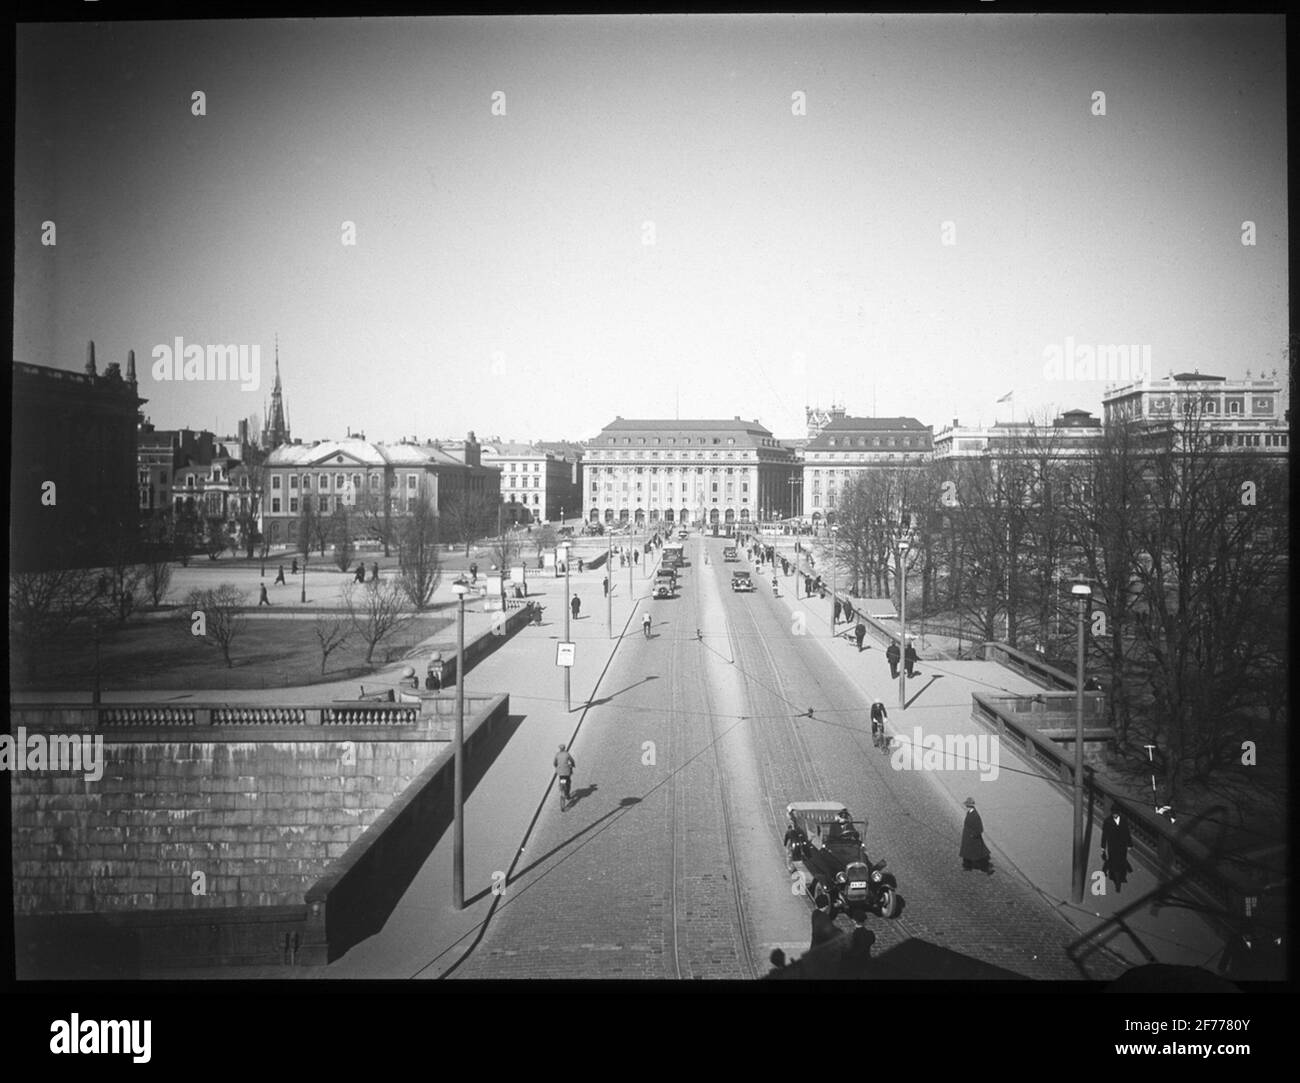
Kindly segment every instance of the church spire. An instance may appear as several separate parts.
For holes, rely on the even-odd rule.
[[[269,408],[266,413],[262,439],[263,448],[269,451],[290,442],[290,433],[283,404],[283,397],[278,355],[278,333],[275,337],[275,376]]]

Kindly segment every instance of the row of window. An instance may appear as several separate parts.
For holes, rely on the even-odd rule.
[[[1259,434],[1241,433],[1227,433],[1225,434],[1213,434],[1211,440],[1212,446],[1234,446],[1245,447],[1249,446],[1286,447],[1288,438],[1286,434],[1274,433]]]
[[[1253,413],[1258,414],[1273,414],[1273,400],[1269,397],[1255,397],[1252,401]],[[1223,412],[1230,415],[1240,414],[1244,412],[1244,397],[1230,397],[1225,400]],[[1172,407],[1173,400],[1168,397],[1158,397],[1151,400],[1151,413],[1169,413]],[[1206,414],[1220,413],[1218,400],[1211,398],[1203,398],[1200,403],[1202,412]]]
[[[600,457],[604,459],[660,459],[661,455],[660,451],[653,451],[647,452],[638,450],[636,451],[615,451]],[[750,450],[737,452],[733,451],[709,453],[708,457],[712,459],[726,458],[730,460],[739,459],[753,459],[758,458],[758,452]],[[701,453],[689,451],[683,451],[676,453],[667,451],[662,454],[662,458],[669,459],[676,457],[685,460],[694,460],[704,457]],[[588,463],[587,470],[593,467]]]
[[[315,476],[317,490],[321,492],[329,492],[331,488],[331,475],[322,473],[318,475],[306,474],[301,475],[293,474],[288,475],[288,491],[311,491]],[[333,476],[334,492],[342,493],[348,490],[360,491],[363,485],[363,475],[358,473],[348,475],[340,473]],[[419,474],[409,473],[404,477],[407,490],[413,491],[418,488]],[[273,492],[280,491],[284,488],[281,474],[272,474],[271,479],[271,488]],[[381,475],[372,472],[369,476],[369,488],[378,489],[382,486]],[[398,485],[397,475],[390,475],[390,488]]]
[[[319,496],[317,508],[322,513],[329,514],[335,509],[351,506],[344,497],[336,497],[332,506],[330,496]],[[298,514],[300,508],[299,497],[289,497],[287,503],[287,514]],[[284,514],[282,498],[278,497],[271,497],[271,514]],[[407,497],[406,502],[406,512],[414,512],[417,503],[418,497]],[[400,513],[402,505],[399,499],[393,499],[393,510]]]
[[[508,478],[508,488],[519,488],[519,480],[513,475]],[[532,488],[539,488],[541,479],[539,478],[532,478]],[[523,478],[523,487],[527,488],[528,478]]]
[[[828,437],[828,446],[833,447],[839,446],[878,447],[884,446],[893,447],[913,447],[924,448],[928,446],[928,442],[922,437],[864,437]]]

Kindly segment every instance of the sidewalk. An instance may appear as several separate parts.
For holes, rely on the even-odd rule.
[[[994,852],[993,867],[1018,872],[1082,935],[1157,886],[1157,873],[1135,849],[1128,852],[1133,871],[1121,894],[1105,880],[1106,895],[1092,895],[1101,866],[1099,826],[1084,835],[1090,845],[1084,901],[1076,906],[1071,900],[1072,801],[1005,743],[999,740],[996,778],[990,762],[984,771],[951,765],[945,770],[925,770],[924,775],[953,805],[954,862],[964,814],[963,801],[974,796],[985,827],[985,840]],[[891,733],[913,740],[918,726],[923,736],[945,734],[996,737],[971,718],[972,693],[1039,691],[1041,687],[993,662],[921,659],[916,678],[907,680],[907,709],[898,708],[897,680],[891,679],[883,645],[869,637],[861,654],[849,634],[854,625],[842,622],[834,639],[831,634],[832,601],[817,598],[795,600],[791,590],[782,590],[782,599],[791,610],[806,613],[807,634],[819,638],[835,665],[862,690],[864,707],[877,698],[887,704]],[[1223,942],[1205,920],[1186,909],[1165,907],[1155,914],[1146,906],[1125,919],[1160,962],[1214,968]],[[1130,939],[1121,933],[1108,940],[1108,947],[1136,965],[1147,961]]]

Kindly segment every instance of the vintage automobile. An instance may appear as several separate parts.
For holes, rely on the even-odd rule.
[[[723,549],[724,562],[737,562],[739,559],[738,549],[734,546],[728,546]]]
[[[737,570],[732,573],[731,588],[734,592],[752,592],[756,589],[749,571]]]
[[[785,838],[789,872],[798,875],[807,896],[817,908],[831,914],[846,913],[856,925],[862,925],[870,914],[889,919],[895,918],[901,913],[904,901],[898,893],[896,877],[884,871],[887,861],[870,862],[863,841],[867,821],[848,821],[841,815],[846,806],[836,801],[791,802],[787,807],[788,828]]]
[[[653,598],[658,599],[672,598],[676,596],[676,579],[672,574],[661,571],[656,577],[653,590]]]

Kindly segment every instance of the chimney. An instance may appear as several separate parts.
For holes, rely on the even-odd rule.
[[[127,365],[127,381],[133,384],[137,382],[134,350],[128,350]]]
[[[85,366],[86,375],[97,376],[94,342],[90,339],[87,346],[87,358]]]

